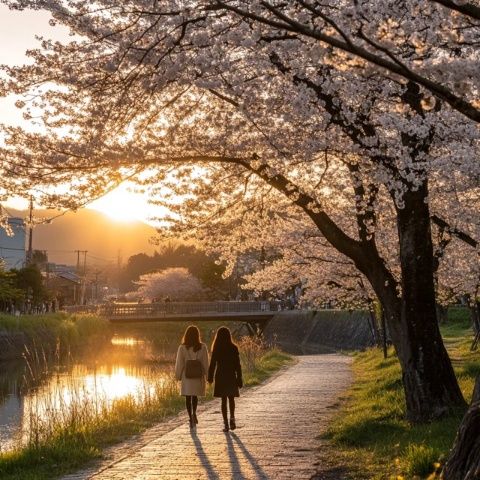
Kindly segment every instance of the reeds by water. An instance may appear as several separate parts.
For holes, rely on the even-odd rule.
[[[183,397],[179,396],[178,385],[173,374],[173,363],[158,362],[158,368],[128,384],[125,389],[119,389],[121,381],[127,382],[129,375],[119,375],[116,395],[112,391],[115,382],[106,389],[102,387],[102,382],[95,380],[95,373],[91,374],[92,380],[89,384],[77,382],[73,370],[62,368],[60,364],[65,364],[65,358],[60,362],[60,352],[65,351],[60,344],[57,349],[57,364],[38,346],[24,354],[28,365],[26,383],[31,388],[24,402],[24,421],[15,441],[0,453],[0,478],[5,479],[24,478],[16,476],[18,471],[26,472],[35,471],[35,479],[52,478],[52,469],[58,475],[76,468],[101,452],[102,447],[139,432],[170,415],[175,414],[183,408]],[[245,386],[257,384],[283,365],[291,358],[276,349],[269,348],[259,339],[244,338],[238,342],[244,371]],[[47,389],[44,385],[46,371],[57,380],[52,384],[51,379]],[[211,398],[210,388],[206,399]]]

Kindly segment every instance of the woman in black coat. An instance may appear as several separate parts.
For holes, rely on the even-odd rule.
[[[227,432],[236,428],[235,415],[235,397],[239,397],[239,388],[243,387],[242,373],[238,348],[232,341],[230,330],[226,327],[220,327],[217,332],[213,344],[211,358],[208,374],[208,382],[212,383],[215,378],[214,391],[214,397],[221,397],[221,409],[225,427],[223,431]],[[227,398],[230,412],[230,424],[228,423],[227,402]]]

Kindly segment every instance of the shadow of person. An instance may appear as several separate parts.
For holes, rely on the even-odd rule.
[[[231,432],[230,436],[233,439],[240,449],[242,453],[250,464],[252,468],[256,475],[256,478],[260,480],[268,480],[269,477],[267,475],[258,463],[256,459],[252,455],[238,436],[236,433]]]
[[[210,462],[206,453],[198,436],[197,437],[196,429],[192,429],[190,432],[199,460],[207,475],[208,480],[220,480],[220,478]]]
[[[229,458],[231,469],[232,479],[239,480],[247,480],[247,479],[242,472],[240,463],[233,444],[231,436],[227,432],[226,434],[227,450]]]

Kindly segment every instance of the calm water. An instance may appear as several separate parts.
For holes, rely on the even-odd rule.
[[[179,334],[163,334],[157,330],[153,333],[151,329],[117,330],[109,341],[63,359],[55,358],[47,362],[41,354],[29,361],[21,361],[0,363],[0,449],[4,451],[9,449],[16,440],[26,437],[32,417],[68,410],[72,403],[82,401],[94,401],[101,405],[129,395],[140,396],[145,394],[171,372],[179,339]]]

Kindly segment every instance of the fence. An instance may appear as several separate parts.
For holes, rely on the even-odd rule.
[[[95,313],[109,318],[122,317],[163,317],[181,315],[206,314],[239,313],[249,313],[277,311],[279,303],[263,301],[257,302],[233,301],[225,301],[221,302],[173,302],[142,304],[130,303],[117,303],[105,305],[93,306],[73,306],[65,307],[65,310],[70,313]]]

